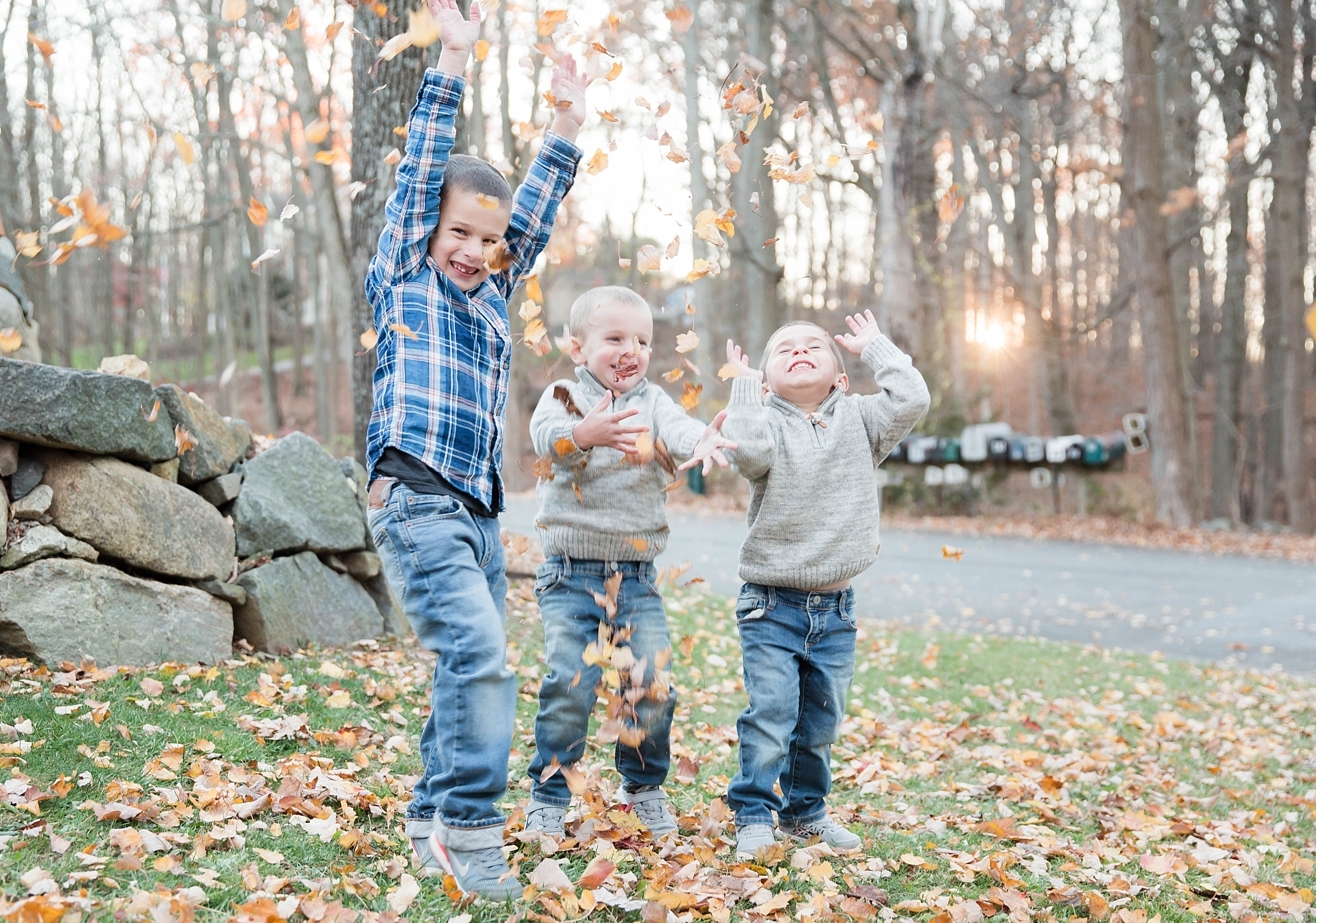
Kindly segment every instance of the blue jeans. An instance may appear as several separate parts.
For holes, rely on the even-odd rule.
[[[619,735],[615,748],[615,765],[628,788],[663,784],[670,764],[669,736],[677,695],[668,677],[671,646],[662,599],[655,585],[656,569],[649,562],[606,562],[554,556],[538,568],[536,590],[544,629],[547,671],[541,683],[535,729],[536,752],[529,769],[534,797],[540,802],[567,807],[572,795],[561,772],[541,782],[540,775],[556,758],[561,766],[571,765],[583,756],[598,683],[611,704],[602,729]],[[630,670],[628,657],[615,658],[609,677],[602,666],[583,661],[589,644],[601,650],[606,642],[630,650],[632,660],[645,667]],[[623,576],[616,595],[616,615],[610,619],[593,594],[605,594],[605,580],[616,572]]]
[[[779,825],[789,827],[818,820],[825,815],[824,801],[831,788],[830,748],[837,736],[853,674],[857,632],[851,588],[832,592],[808,591],[744,584],[735,606],[743,654],[743,674],[750,704],[738,719],[739,771],[728,788],[728,803],[735,813],[736,824],[773,824],[777,812]],[[776,780],[783,795],[774,792]]]
[[[421,770],[406,817],[434,818],[451,828],[470,829],[502,826],[505,817],[493,805],[506,792],[516,696],[515,676],[507,666],[504,625],[506,589],[505,558],[497,519],[475,516],[452,497],[417,493],[395,481],[382,508],[368,511],[368,523],[387,577],[400,598],[405,614],[423,647],[438,654],[431,691],[431,712],[420,739]]]

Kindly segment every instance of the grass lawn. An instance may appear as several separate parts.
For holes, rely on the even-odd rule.
[[[736,761],[735,720],[744,702],[730,601],[679,586],[667,592],[675,649],[671,670],[680,695],[668,791],[682,817],[683,837],[653,845],[615,805],[611,746],[591,743],[582,777],[585,793],[565,844],[510,841],[527,893],[513,905],[456,905],[439,879],[413,879],[401,824],[426,705],[431,662],[406,644],[363,644],[351,650],[310,650],[276,660],[249,657],[214,667],[168,665],[142,670],[0,661],[0,757],[6,770],[0,820],[0,917],[19,923],[85,920],[222,921],[479,920],[904,920],[949,923],[1110,920],[1120,923],[1314,918],[1315,762],[1314,686],[1280,676],[1261,676],[1045,642],[862,628],[848,717],[835,752],[833,812],[865,837],[864,855],[833,855],[823,846],[775,849],[753,864],[733,859],[731,817],[720,799]],[[509,796],[510,834],[519,829],[539,674],[540,628],[529,581],[517,581],[509,595],[510,655],[521,689]]]

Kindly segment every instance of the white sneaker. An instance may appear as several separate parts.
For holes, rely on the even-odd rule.
[[[851,851],[861,849],[862,839],[826,815],[818,820],[790,827],[780,827],[786,836],[799,841],[805,841],[816,838],[833,848],[844,851]]]
[[[544,834],[554,837],[564,837],[566,833],[564,823],[567,808],[540,802],[533,798],[525,808],[526,821],[524,831]]]
[[[747,860],[753,860],[761,850],[772,845],[776,842],[776,838],[773,826],[768,824],[753,823],[737,827],[737,834],[736,855],[738,859]]]
[[[659,787],[630,794],[623,788],[617,796],[620,802],[631,806],[632,812],[649,830],[653,838],[657,839],[678,829],[677,822],[670,809],[665,792]]]

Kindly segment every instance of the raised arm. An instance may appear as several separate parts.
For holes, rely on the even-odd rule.
[[[477,0],[472,1],[470,18],[463,17],[454,0],[429,0],[431,14],[441,29],[443,46],[436,68],[428,69],[409,119],[404,156],[395,173],[396,188],[385,205],[386,224],[368,272],[368,285],[391,286],[415,275],[424,263],[430,236],[438,224],[440,195],[444,174],[455,139],[455,119],[463,98],[465,66],[480,34],[480,9]]]
[[[768,412],[765,407],[761,372],[752,368],[740,349],[730,339],[727,344],[727,355],[729,363],[739,368],[739,376],[733,379],[731,395],[722,429],[724,436],[734,442],[738,448],[730,451],[731,459],[743,476],[752,479],[762,477],[772,466],[775,459],[775,445],[769,425]]]
[[[564,54],[554,72],[551,83],[551,93],[556,101],[555,115],[537,156],[530,165],[525,179],[516,192],[509,227],[503,240],[510,260],[507,270],[491,277],[507,299],[528,273],[548,242],[560,202],[571,188],[581,156],[575,140],[585,114],[586,76],[578,72],[575,60],[570,54]]]
[[[878,325],[870,311],[845,318],[851,333],[834,337],[841,346],[861,358],[873,371],[879,391],[875,394],[856,397],[872,448],[872,456],[876,465],[882,463],[894,446],[905,437],[929,409],[930,395],[923,377],[914,367],[910,358],[878,330]]]
[[[610,409],[611,396],[607,392],[600,402],[583,415],[575,406],[569,410],[570,397],[565,401],[568,390],[561,382],[547,388],[534,411],[530,425],[533,447],[538,455],[548,455],[556,466],[570,468],[579,464],[590,449],[599,446],[613,448],[628,454],[636,454],[636,434],[646,431],[646,427],[637,425],[632,418],[640,412],[634,408],[614,413]]]

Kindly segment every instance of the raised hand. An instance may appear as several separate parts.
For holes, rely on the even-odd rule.
[[[551,130],[570,141],[574,141],[586,115],[585,92],[588,82],[585,74],[579,70],[572,54],[564,53],[552,74],[550,91],[556,100],[554,117]]]
[[[687,470],[699,464],[702,466],[702,475],[708,475],[714,464],[727,468],[729,463],[723,450],[737,450],[737,444],[722,435],[721,428],[727,415],[727,411],[720,411],[703,432],[690,458],[677,468],[680,470]]]
[[[878,324],[871,311],[867,310],[863,314],[857,314],[844,317],[851,332],[847,334],[835,335],[835,339],[842,348],[859,357],[864,350],[880,333]]]
[[[647,427],[627,424],[625,420],[638,414],[640,409],[634,408],[614,413],[608,410],[613,394],[607,393],[573,429],[572,437],[578,448],[585,450],[595,447],[609,447],[630,455],[637,453],[636,440],[638,434],[647,431]]]
[[[442,49],[438,66],[440,70],[461,76],[465,71],[468,60],[479,39],[481,20],[479,0],[471,0],[469,15],[465,19],[455,0],[428,0],[429,11],[440,33]]]
[[[758,380],[763,380],[763,372],[751,365],[749,358],[730,338],[726,344],[726,354],[728,364],[736,368],[740,377],[754,377]],[[721,375],[724,374],[721,369]]]

